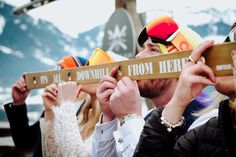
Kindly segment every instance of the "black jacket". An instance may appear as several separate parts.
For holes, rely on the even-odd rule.
[[[235,117],[235,113],[229,108],[228,104],[229,102],[227,100],[222,102],[219,108],[219,116],[211,119],[205,124],[196,128],[191,130],[184,135],[179,138],[176,143],[176,138],[180,133],[182,128],[175,128],[170,134],[166,129],[160,122],[160,118],[162,110],[157,110],[150,118],[145,125],[138,144],[135,151],[134,156],[137,157],[149,157],[153,156],[160,157],[170,157],[174,156],[183,157],[225,157],[229,156],[231,157],[236,156],[236,133],[232,123],[232,117]]]
[[[27,115],[27,111],[26,106],[25,104],[20,106],[12,106],[10,102],[9,104],[4,105],[5,111],[10,124],[11,132],[14,143],[17,148],[24,149],[32,149],[33,153],[33,157],[42,157],[41,137],[41,133],[40,128],[39,121],[38,121],[34,124],[30,126],[29,126],[28,122],[29,122]]]

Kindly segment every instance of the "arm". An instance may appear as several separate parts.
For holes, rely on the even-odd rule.
[[[45,157],[56,156],[60,155],[59,148],[59,146],[58,137],[56,137],[55,130],[55,125],[54,120],[50,121],[45,121],[45,119],[43,118],[41,118],[40,121],[41,136],[42,146],[42,155]]]
[[[100,103],[103,114],[103,118],[102,119],[103,123],[112,121],[115,117],[119,119],[119,123],[124,124],[116,131],[113,134],[115,142],[111,136],[109,142],[105,143],[103,152],[113,153],[113,152],[117,151],[117,156],[132,156],[137,143],[139,139],[140,134],[144,124],[144,120],[141,117],[141,103],[140,96],[138,88],[136,81],[132,81],[130,78],[126,77],[122,78],[121,80],[117,82],[114,77],[118,69],[113,69],[106,77],[102,78],[98,86],[97,93],[97,97]],[[99,152],[98,144],[94,144],[93,148],[95,152]],[[111,132],[109,132],[108,135],[111,135]],[[132,117],[132,119],[129,118]]]
[[[91,152],[88,152],[88,150],[84,143],[80,134],[77,117],[76,114],[76,104],[72,102],[62,102],[59,107],[55,107],[53,108],[53,112],[55,116],[55,133],[58,138],[59,142],[59,148],[62,154],[62,156],[72,156],[85,157],[90,156]]]
[[[92,148],[94,157],[107,156],[113,156],[113,157],[117,156],[116,151],[115,138],[114,140],[113,133],[116,129],[117,131],[118,121],[115,117],[115,116],[111,110],[109,103],[110,96],[114,91],[115,86],[116,88],[117,81],[114,77],[117,72],[117,69],[113,68],[109,74],[103,77],[99,83],[97,88],[96,95],[100,105],[102,114],[101,115],[100,121],[95,127],[95,133],[92,140],[93,144]]]
[[[181,129],[175,130],[170,133],[167,130],[165,126],[161,124],[160,119],[163,109],[157,109],[155,110],[154,110],[151,116],[146,122],[144,126],[144,128],[141,134],[139,142],[135,150],[134,157],[142,157],[157,156],[161,156],[166,157],[171,156],[171,153],[175,143],[175,137],[180,133]]]
[[[42,95],[43,102],[45,110],[45,114],[44,118],[40,119],[41,138],[42,144],[42,155],[45,157],[56,156],[60,155],[59,146],[59,141],[56,130],[55,129],[55,121],[54,114],[52,110],[53,106],[55,106],[57,103],[57,96],[58,88],[56,84],[51,84],[45,88],[44,92]]]
[[[116,148],[119,155],[122,156],[126,157],[133,156],[134,151],[137,144],[139,140],[140,135],[144,125],[144,121],[141,114],[141,98],[139,93],[138,86],[136,81],[132,81],[129,77],[124,77],[120,80],[119,80],[115,89],[110,98],[110,106],[115,116],[119,119],[121,127],[116,131],[113,134],[115,138],[116,142]]]
[[[42,133],[43,152],[45,156],[53,156],[57,155],[68,156],[78,156],[80,157],[89,156],[89,153],[81,137],[80,133],[77,119],[76,114],[76,103],[75,103],[78,91],[77,83],[73,82],[69,82],[67,83],[63,83],[58,85],[58,87],[54,84],[46,88],[46,90],[43,96],[44,103],[45,107],[45,120]],[[57,98],[60,105],[56,106]],[[55,92],[58,91],[58,95],[57,92]]]
[[[118,124],[118,119],[114,119],[114,120],[108,122],[102,123],[97,123],[95,127],[95,131],[93,136],[92,138],[92,142],[93,146],[92,147],[93,153],[93,157],[110,156],[114,157],[117,156],[115,138],[114,140],[113,133],[113,132],[117,130]]]
[[[113,133],[115,139],[116,145],[116,149],[118,154],[123,157],[132,157],[134,153],[134,151],[138,142],[145,123],[144,119],[140,117],[139,117],[128,120],[124,123],[118,130]]]
[[[215,78],[213,73],[211,69],[205,65],[201,63],[197,64],[193,61],[186,63],[182,71],[177,85],[173,96],[169,102],[168,102],[163,111],[158,111],[147,121],[137,148],[134,156],[145,156],[150,152],[156,156],[174,156],[178,154],[180,157],[181,155],[185,156],[186,152],[191,153],[192,149],[190,150],[192,144],[187,142],[194,141],[194,137],[189,137],[183,144],[177,145],[181,148],[180,154],[176,153],[175,155],[174,146],[176,137],[179,135],[183,128],[183,125],[181,125],[182,120],[182,116],[187,106],[191,100],[197,96],[206,85],[215,85]],[[193,50],[191,57],[197,61],[205,50],[213,45],[213,42],[205,42]],[[147,143],[151,143],[151,147],[147,147]],[[185,143],[187,143],[191,146],[186,147]]]
[[[138,143],[139,138],[142,130],[143,129],[144,121],[142,118],[136,118],[128,120],[124,125],[122,125],[118,130],[119,121],[117,118],[112,121],[100,124],[99,122],[96,126],[95,133],[93,137],[93,155],[94,157],[107,156],[123,156],[125,157],[132,156],[137,143]]]
[[[149,157],[153,156],[158,157],[185,157],[192,156],[194,151],[196,150],[197,139],[198,139],[201,133],[200,132],[206,129],[201,129],[197,128],[192,130],[188,132],[184,135],[179,138],[176,143],[177,136],[179,136],[182,132],[183,127],[184,129],[184,124],[180,127],[174,129],[170,132],[168,132],[166,127],[162,124],[160,119],[162,114],[163,109],[156,109],[151,116],[146,122],[143,130],[141,134],[139,142],[135,150],[134,157]]]
[[[40,130],[38,121],[34,124],[30,126],[29,127],[28,121],[26,105],[25,104],[17,106],[13,106],[12,103],[11,103],[4,105],[4,106],[8,120],[10,125],[12,137],[14,142],[15,146],[19,148],[25,148],[23,149],[33,148],[35,145],[37,141],[37,135]]]
[[[37,136],[39,130],[40,132],[39,126],[39,122],[36,122],[33,126],[29,126],[28,122],[29,122],[27,115],[27,110],[26,106],[25,101],[30,91],[26,88],[26,84],[23,75],[12,87],[12,96],[13,102],[5,105],[4,106],[8,120],[9,120],[12,136],[14,142],[16,146],[16,147],[21,148],[26,148],[26,149],[34,147],[37,141]]]

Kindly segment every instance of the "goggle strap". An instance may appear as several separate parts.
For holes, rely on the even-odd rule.
[[[171,42],[177,35],[180,31],[179,29],[173,33],[166,41],[169,42]]]
[[[77,57],[72,56],[72,58],[76,64],[78,66],[76,67],[81,67],[82,64]]]

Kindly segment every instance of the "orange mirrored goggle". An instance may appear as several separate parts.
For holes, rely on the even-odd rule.
[[[113,60],[109,54],[105,51],[99,48],[96,48],[91,58],[89,59],[88,64],[89,65],[96,65],[109,63],[113,62]]]
[[[77,67],[89,65],[96,65],[109,63],[113,62],[113,60],[109,54],[105,51],[99,48],[97,48],[93,53],[92,57],[88,60],[81,57],[68,55],[61,59],[58,63],[57,70],[61,69]]]
[[[179,50],[185,50],[194,48],[191,45],[181,33],[177,24],[172,18],[167,16],[163,16],[154,20],[148,24],[146,26],[141,33],[138,40],[140,46],[142,46],[145,41],[150,37],[153,43],[160,43],[165,45],[169,45],[172,44]]]

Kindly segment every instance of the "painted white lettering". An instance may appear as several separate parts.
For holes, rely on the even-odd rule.
[[[84,75],[83,71],[79,71],[78,73],[77,71],[77,80],[84,80]]]
[[[173,72],[173,60],[167,60],[166,64],[167,62],[167,72],[169,73]]]
[[[132,65],[128,65],[128,76],[131,76],[133,71],[132,67],[130,66]]]
[[[159,62],[159,72],[162,73],[170,73],[177,72],[181,72],[182,69],[184,65],[188,60],[188,58],[182,58],[180,59],[174,59],[162,61]]]
[[[159,72],[162,73],[167,73],[166,66],[166,61],[160,61],[159,64]]]
[[[89,77],[89,72],[87,71],[81,71],[77,72],[77,80],[87,80],[91,77]]]
[[[100,75],[101,69],[96,69],[95,72],[95,77],[93,78],[98,79],[100,78]]]
[[[134,64],[133,67],[134,71],[133,69],[134,74],[132,75],[139,75],[138,68],[138,64]]]
[[[153,69],[152,62],[147,62],[149,63],[142,63],[138,64],[128,65],[128,76],[143,75],[153,74]]]
[[[175,71],[178,72],[180,72],[182,69],[181,65],[181,61],[182,60],[178,59],[176,61]]]
[[[109,73],[109,69],[107,68],[103,69],[105,68],[101,69],[94,69],[90,70],[82,71],[77,72],[77,80],[88,80],[97,79],[101,79],[101,78]]]
[[[89,72],[88,71],[84,71],[85,80],[89,80],[90,79]]]
[[[41,84],[47,84],[48,82],[48,78],[45,74],[45,76],[40,76],[40,80]]]
[[[96,70],[92,70],[90,71],[91,75],[91,78],[94,79],[96,75],[96,73],[95,75]]]
[[[144,68],[144,64],[139,64],[139,73],[140,75],[144,75],[145,69]]]
[[[232,65],[230,64],[224,64],[222,65],[217,65],[216,68],[217,71],[227,70],[231,70],[232,69]]]
[[[53,74],[53,79],[55,83],[57,83],[61,81],[61,77],[60,74],[55,74],[54,76]]]
[[[147,74],[153,74],[153,69],[152,62],[148,62],[150,63],[145,63],[146,73]]]

